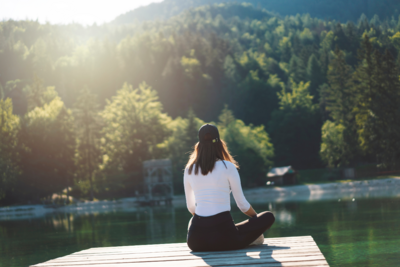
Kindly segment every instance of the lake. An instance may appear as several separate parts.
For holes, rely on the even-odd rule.
[[[81,213],[53,213],[37,218],[17,218],[0,221],[0,266],[9,267],[18,266],[25,266],[42,262],[92,247],[135,245],[186,242],[186,234],[187,224],[191,216],[185,207],[160,206],[152,207],[121,209],[105,212]],[[386,197],[356,199],[348,198],[319,201],[296,201],[276,203],[270,202],[253,204],[255,211],[272,210],[276,217],[276,222],[264,236],[268,237],[279,237],[312,235],[328,262],[332,266],[400,266],[400,248],[399,244],[400,230],[400,197]],[[232,213],[236,223],[246,219],[245,215],[240,212],[236,206],[232,203]]]

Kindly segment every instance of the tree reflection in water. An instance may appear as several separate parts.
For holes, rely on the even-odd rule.
[[[15,217],[0,221],[0,266],[25,266],[45,261],[93,247],[142,245],[181,242],[186,242],[187,224],[191,217],[185,206],[132,207],[110,209],[105,212],[94,212],[86,211],[48,214],[42,217]],[[266,238],[271,237],[300,236],[311,235],[314,239],[331,266],[378,266],[382,263],[386,266],[400,266],[400,259],[396,256],[398,252],[398,244],[400,213],[398,207],[400,203],[400,197],[382,198],[356,198],[352,197],[319,201],[295,201],[279,203],[274,202],[254,203],[253,206],[257,211],[270,210],[275,214],[276,222],[269,231],[265,234]],[[236,223],[247,219],[236,206],[232,204],[232,214]]]

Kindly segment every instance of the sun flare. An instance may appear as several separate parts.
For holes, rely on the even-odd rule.
[[[112,21],[114,19],[119,15],[142,6],[145,6],[154,3],[164,1],[162,0],[136,0],[132,1],[126,0],[102,1],[88,0],[52,1],[53,0],[15,0],[13,1],[3,1],[0,11],[0,20],[9,20],[7,19],[20,20],[25,19],[38,20],[42,23],[49,22],[52,24],[60,24],[79,23],[85,25],[100,24]]]

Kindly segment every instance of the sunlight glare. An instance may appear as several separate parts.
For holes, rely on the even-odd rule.
[[[141,6],[145,6],[152,3],[161,2],[164,0],[116,0],[110,1],[80,0],[58,1],[50,0],[22,0],[6,1],[2,0],[0,12],[0,20],[6,20],[10,19],[17,20],[25,20],[23,19],[37,20],[42,23],[49,22],[53,24],[60,24],[79,23],[85,25],[91,25],[94,23],[100,24],[112,21],[118,16]]]

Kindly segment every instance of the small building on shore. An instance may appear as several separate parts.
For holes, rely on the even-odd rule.
[[[285,166],[283,167],[276,167],[271,169],[267,174],[267,184],[280,185],[293,185],[297,183],[296,174],[298,173],[290,166]]]
[[[174,195],[173,190],[172,164],[170,159],[159,159],[157,160],[149,160],[143,162],[144,186],[144,194],[140,196],[137,196],[137,201],[142,205],[157,205],[163,202],[166,204],[171,204]]]

